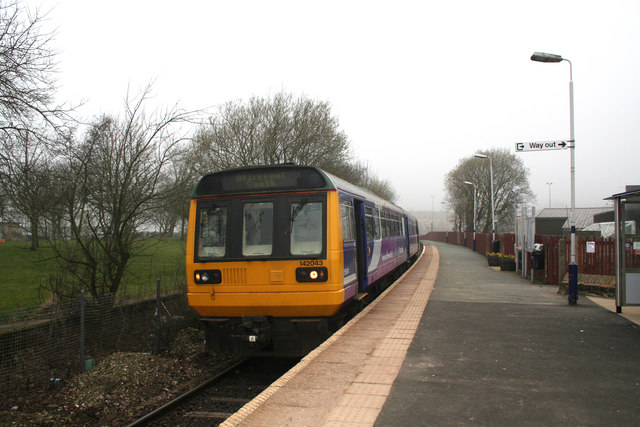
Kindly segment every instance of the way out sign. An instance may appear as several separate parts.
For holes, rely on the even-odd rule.
[[[563,150],[568,148],[572,148],[571,141],[543,141],[539,142],[517,142],[515,145],[516,152],[544,151],[553,150]]]

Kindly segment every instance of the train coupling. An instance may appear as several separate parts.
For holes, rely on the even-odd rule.
[[[207,350],[214,353],[233,354],[249,354],[270,345],[271,341],[271,323],[267,317],[261,316],[247,316],[240,318],[202,318],[205,330]]]
[[[267,317],[263,316],[243,316],[241,322],[232,337],[245,342],[259,346],[263,346],[271,341],[271,324]]]

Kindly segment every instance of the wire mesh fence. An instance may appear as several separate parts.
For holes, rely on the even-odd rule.
[[[140,352],[159,353],[182,328],[190,325],[197,326],[198,316],[188,307],[185,289],[163,289],[158,280],[156,295],[143,298],[129,299],[116,299],[111,296],[96,298],[84,294],[73,300],[41,306],[0,312],[0,399],[7,400],[11,397],[44,390],[58,382],[68,379],[85,369],[91,369],[96,361],[114,352]]]

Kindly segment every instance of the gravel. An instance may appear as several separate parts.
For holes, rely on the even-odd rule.
[[[147,353],[115,353],[100,361],[93,370],[81,374],[65,384],[57,386],[38,396],[30,396],[8,410],[0,411],[0,425],[28,426],[33,425],[65,425],[102,426],[126,424],[179,395],[208,378],[231,362],[232,357],[205,354],[204,333],[196,329],[188,328],[181,332],[164,355],[154,355]]]

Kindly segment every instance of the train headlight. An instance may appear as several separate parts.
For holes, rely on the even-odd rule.
[[[194,272],[194,280],[196,284],[217,284],[221,283],[222,279],[220,270],[198,270]]]
[[[296,269],[296,280],[299,282],[326,282],[328,279],[328,271],[326,267],[302,267]]]

